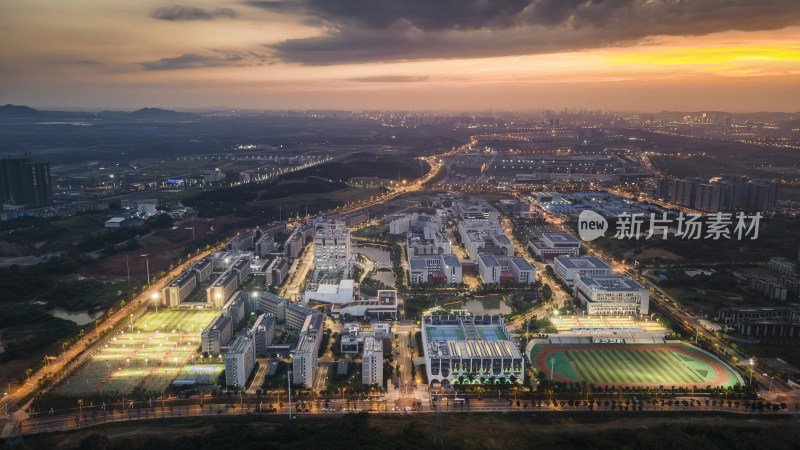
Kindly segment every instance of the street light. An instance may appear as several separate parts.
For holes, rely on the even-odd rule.
[[[754,361],[751,357],[749,362],[751,366],[750,380],[749,381],[750,385],[752,385],[753,369]]]

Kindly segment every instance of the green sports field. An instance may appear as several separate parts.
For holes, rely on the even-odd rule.
[[[191,366],[198,360],[196,353],[200,345],[200,336],[203,329],[218,313],[206,310],[162,310],[146,313],[108,341],[82,366],[56,388],[54,392],[69,396],[80,396],[105,393],[126,394],[136,389],[156,393],[163,392],[179,375],[187,364]],[[194,373],[186,373],[183,378],[187,378],[191,375],[201,376],[200,381],[215,380],[220,370],[212,367],[208,372],[196,368]]]
[[[661,345],[647,344],[609,344],[605,345],[538,345],[533,348],[531,358],[536,368],[544,371],[559,381],[584,382],[599,384],[654,386],[732,386],[741,382],[737,374],[726,365],[717,359],[690,346],[679,344],[665,344]]]

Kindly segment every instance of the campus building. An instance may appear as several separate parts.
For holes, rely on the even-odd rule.
[[[574,279],[574,294],[577,300],[581,302],[586,309],[587,315],[628,315],[628,316],[649,314],[649,289],[627,275],[612,274],[608,275],[589,275],[583,276],[577,272]]]
[[[255,233],[251,231],[247,231],[236,236],[230,239],[226,244],[226,249],[230,251],[234,251],[241,252],[251,250],[254,248]]]
[[[461,263],[455,255],[450,253],[440,254],[410,258],[409,263],[409,279],[411,284],[422,284],[426,283],[443,284],[458,284],[462,283],[462,267]]]
[[[201,333],[201,348],[203,352],[212,355],[221,353],[221,349],[228,344],[232,336],[233,328],[233,324],[230,316],[220,314],[215,317]]]
[[[238,256],[227,268],[206,290],[207,296],[207,302],[220,309],[236,291],[250,273],[250,260],[249,256]]]
[[[307,317],[313,315],[317,315],[322,316],[322,314],[314,309],[308,308],[297,303],[291,303],[287,302],[285,309],[285,325],[290,328],[297,330],[301,330]]]
[[[229,349],[225,356],[225,365],[226,385],[240,388],[245,387],[247,381],[255,366],[255,342],[252,337],[245,333],[239,335]]]
[[[266,256],[274,250],[275,246],[274,236],[269,233],[264,233],[255,241],[254,248],[255,253],[258,257],[262,258]]]
[[[265,284],[270,285],[279,285],[283,283],[288,276],[289,264],[288,260],[283,256],[273,259],[265,269]]]
[[[316,271],[331,272],[342,272],[347,276],[350,274],[351,256],[350,235],[349,230],[340,223],[329,225],[318,230],[314,239],[314,262]]]
[[[261,314],[270,314],[276,317],[276,319],[283,320],[286,318],[285,310],[288,300],[284,298],[271,293],[261,291],[263,292],[255,292],[250,294],[250,306],[247,310]]]
[[[238,326],[243,320],[245,315],[246,303],[248,293],[244,292],[240,292],[236,295],[233,295],[221,310],[221,314],[230,316],[232,320],[234,328]]]
[[[383,382],[383,346],[381,341],[373,338],[367,338],[364,343],[364,347],[362,359],[362,383],[366,385],[376,385],[382,388]]]
[[[331,305],[330,313],[334,316],[369,317],[381,320],[397,318],[398,300],[398,295],[396,290],[379,290],[376,297],[361,296],[353,302],[342,304],[335,304]]]
[[[314,378],[317,368],[318,352],[321,345],[324,321],[324,316],[316,311],[306,316],[301,327],[296,346],[293,358],[293,383],[309,388],[314,387]]]
[[[343,279],[337,284],[319,284],[313,283],[308,285],[303,298],[305,305],[312,301],[333,304],[343,304],[350,303],[359,298],[358,288],[353,279]]]
[[[368,324],[357,322],[344,323],[340,341],[340,349],[343,354],[362,354],[364,350],[365,341],[369,339],[373,339],[381,342],[384,353],[391,353],[392,345],[391,322],[375,322]]]
[[[489,254],[482,254],[478,256],[478,271],[485,284],[499,284],[512,282],[530,284],[535,283],[535,269],[524,258],[512,256],[496,256]]]
[[[486,380],[493,376],[497,380],[504,379],[522,384],[524,380],[524,370],[525,360],[515,343],[509,340],[509,334],[501,316],[484,315],[480,316],[433,315],[423,317],[421,331],[428,379],[431,384],[450,385],[457,381]]]
[[[189,297],[189,296],[195,289],[198,283],[196,274],[193,270],[189,269],[180,274],[161,290],[161,302],[163,306],[173,307],[178,305]]]
[[[563,256],[576,257],[580,255],[581,244],[576,238],[570,235],[561,233],[543,233],[541,239],[542,240],[529,242],[528,246],[534,255],[541,260],[550,260],[556,257]]]
[[[265,357],[267,356],[267,347],[273,344],[275,333],[276,323],[275,316],[268,314],[260,314],[250,329],[255,345],[255,350],[256,356]]]
[[[553,259],[553,271],[557,278],[569,286],[573,286],[576,273],[582,276],[609,275],[613,273],[611,267],[600,259],[593,257],[574,257],[562,256]]]

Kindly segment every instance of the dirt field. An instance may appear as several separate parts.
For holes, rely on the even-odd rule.
[[[181,256],[181,250],[191,243],[191,232],[189,232],[189,238],[182,242],[172,243],[163,238],[155,236],[149,236],[141,240],[151,244],[147,246],[130,252],[122,252],[99,260],[83,269],[81,275],[100,279],[121,281],[127,278],[127,266],[129,265],[131,277],[144,278],[148,275],[144,254],[148,254],[150,277],[168,268],[173,262],[174,258]],[[194,220],[196,239],[210,232],[214,233],[212,226],[216,229],[221,225],[241,221],[242,219],[236,217],[229,216],[208,220]],[[190,221],[177,224],[178,229],[191,227]]]

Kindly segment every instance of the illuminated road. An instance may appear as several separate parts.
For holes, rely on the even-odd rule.
[[[29,406],[33,396],[31,395],[39,389],[39,383],[46,377],[57,377],[52,384],[56,383],[68,373],[58,373],[69,364],[71,369],[77,368],[90,358],[104,341],[98,338],[104,332],[118,325],[131,319],[131,314],[136,318],[153,299],[152,295],[159,292],[161,288],[196,261],[220,249],[222,245],[206,250],[196,255],[187,261],[177,266],[161,279],[155,282],[132,301],[107,317],[96,327],[66,349],[57,359],[30,376],[28,380],[15,391],[4,397],[0,401],[0,411],[7,411],[11,405],[28,398],[24,404],[18,405],[22,411],[18,411],[14,416],[19,420]]]

